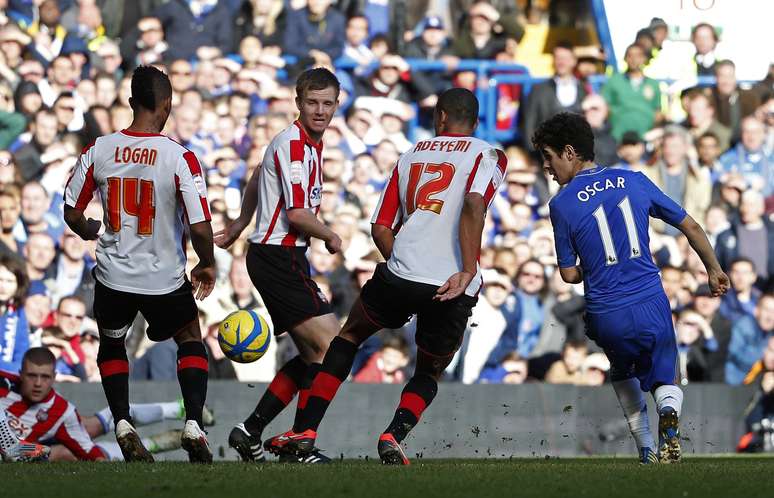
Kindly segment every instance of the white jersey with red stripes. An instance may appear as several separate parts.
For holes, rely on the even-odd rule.
[[[372,222],[398,231],[387,265],[392,273],[407,280],[441,286],[451,275],[462,271],[462,257],[459,236],[459,223],[465,195],[469,193],[481,193],[488,207],[503,180],[507,165],[506,155],[483,140],[468,136],[444,135],[419,142],[401,156],[388,181],[372,219]],[[467,295],[476,296],[482,284],[480,268],[466,290]]]
[[[45,444],[59,443],[65,445],[79,460],[93,460],[106,456],[92,441],[81,421],[75,406],[52,389],[48,396],[39,403],[29,403],[24,400],[17,390],[19,382],[18,376],[5,372],[0,372],[0,409],[6,412],[8,425],[20,439]]]
[[[276,136],[268,146],[259,172],[258,189],[258,200],[255,231],[249,236],[250,242],[262,244],[303,247],[309,244],[308,238],[290,225],[287,214],[288,209],[301,208],[313,210],[316,215],[319,210],[322,194],[322,143],[316,143],[307,134],[300,123],[297,121]]]
[[[105,231],[98,240],[96,252],[96,277],[105,286],[124,292],[159,295],[174,291],[184,283],[186,259],[185,250],[186,225],[210,220],[205,181],[200,164],[193,152],[163,135],[131,132],[124,130],[97,139],[94,144],[85,148],[66,187],[65,204],[82,210],[87,206],[95,190],[99,190],[104,212]]]

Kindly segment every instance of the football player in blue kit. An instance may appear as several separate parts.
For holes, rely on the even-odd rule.
[[[587,335],[603,348],[611,363],[611,381],[637,445],[642,463],[670,463],[679,461],[681,454],[678,424],[683,397],[681,389],[675,384],[677,352],[671,309],[649,250],[648,224],[650,216],[660,219],[681,230],[707,269],[709,285],[715,297],[725,293],[729,286],[729,279],[722,271],[704,231],[684,209],[665,194],[640,172],[600,167],[594,163],[594,139],[591,128],[582,116],[570,113],[560,113],[541,124],[532,138],[535,148],[543,154],[543,167],[562,188],[549,204],[560,274],[567,283],[585,283]],[[644,392],[652,392],[659,416],[659,440],[657,448],[649,426]]]

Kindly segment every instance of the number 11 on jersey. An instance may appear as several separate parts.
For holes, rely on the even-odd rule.
[[[601,205],[592,213],[596,220],[605,253],[605,259],[608,266],[613,265],[618,263],[618,259],[613,241],[611,232],[607,217],[604,210],[604,205]],[[633,214],[628,196],[626,196],[618,205],[623,217],[626,231],[630,248],[629,259],[641,256],[639,240]]]

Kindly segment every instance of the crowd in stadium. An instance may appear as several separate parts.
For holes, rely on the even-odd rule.
[[[702,264],[678,232],[662,223],[651,223],[651,248],[672,306],[679,349],[681,382],[755,383],[774,368],[774,137],[774,65],[755,82],[737,82],[734,63],[715,54],[718,33],[710,24],[695,25],[691,37],[697,51],[691,60],[678,60],[669,52],[668,25],[658,17],[631,37],[620,72],[607,70],[600,49],[557,41],[548,53],[530,51],[531,41],[572,10],[573,2],[448,0],[444,2],[389,2],[385,0],[163,0],[0,0],[0,369],[16,371],[26,348],[43,344],[56,354],[59,381],[99,381],[96,357],[99,337],[92,314],[94,243],[82,241],[62,223],[63,189],[81,150],[99,136],[124,129],[132,119],[128,102],[131,71],[139,65],[158,65],[169,74],[174,91],[173,112],[164,133],[197,154],[205,168],[214,231],[238,215],[244,182],[260,163],[269,140],[295,120],[294,77],[312,64],[334,67],[343,87],[339,112],[324,136],[324,188],[320,215],[344,241],[343,255],[331,255],[316,238],[308,250],[314,278],[342,319],[380,259],[369,234],[371,214],[393,165],[414,140],[431,135],[431,113],[439,92],[454,85],[477,89],[476,72],[456,69],[467,59],[518,63],[543,80],[527,90],[519,84],[499,86],[497,129],[512,129],[514,138],[503,145],[510,162],[505,185],[489,210],[480,261],[486,279],[461,349],[448,371],[447,381],[517,384],[532,381],[592,385],[604,384],[611,364],[584,334],[582,287],[565,284],[559,276],[547,203],[558,187],[545,176],[529,138],[540,123],[562,109],[582,113],[594,129],[598,165],[640,170],[704,226],[733,288],[724,298],[711,297]],[[217,346],[217,324],[236,308],[263,310],[244,265],[247,232],[230,251],[216,249],[220,277],[216,292],[199,306],[210,358],[210,379],[271,380],[275,368],[293,355],[291,342],[280,337],[268,356],[252,365],[232,365]],[[353,371],[354,382],[403,383],[415,353],[411,323],[403,330],[384,331],[363,346]],[[144,325],[138,320],[129,339],[134,379],[175,380],[175,345],[171,340],[154,345],[144,338]],[[446,71],[415,71],[409,62],[418,58],[441,62]],[[93,199],[86,214],[102,220],[100,200]],[[666,78],[692,81],[680,87],[662,82]],[[711,84],[695,86],[696,76],[711,76]]]

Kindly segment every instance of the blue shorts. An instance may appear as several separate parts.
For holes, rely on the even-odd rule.
[[[669,301],[663,293],[646,301],[605,313],[586,313],[587,335],[603,349],[611,363],[611,381],[617,381],[635,377],[639,379],[642,391],[648,392],[659,385],[675,385],[677,354],[676,342]]]

